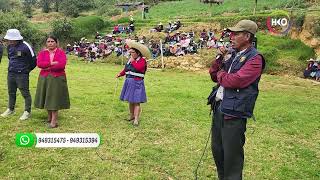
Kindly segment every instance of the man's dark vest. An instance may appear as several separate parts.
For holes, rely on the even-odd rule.
[[[24,73],[26,74],[30,72],[30,64],[32,59],[29,48],[22,42],[24,41],[19,41],[17,45],[15,46],[9,45],[7,50],[8,52],[8,57],[9,61],[8,72],[19,73]]]
[[[147,67],[145,67],[145,69],[143,73],[139,72],[133,67],[131,63],[127,63],[125,66],[125,72],[130,72],[130,71],[134,73],[145,74],[145,71]],[[126,78],[134,78],[139,76],[135,76],[130,74],[126,74]],[[140,61],[144,60],[144,59],[140,57]],[[138,77],[143,79],[145,78],[143,77]]]
[[[257,79],[247,87],[240,89],[224,88],[224,92],[223,99],[221,105],[221,110],[224,114],[237,117],[244,118],[249,118],[253,116],[253,112],[256,100],[259,92],[258,85],[261,75]],[[224,69],[227,73],[231,64],[232,66],[229,73],[235,73],[240,70],[243,65],[248,61],[250,61],[257,55],[261,55],[262,59],[262,71],[265,67],[265,61],[263,57],[255,48],[251,47],[239,56],[232,55],[235,58],[232,58],[225,64]],[[234,62],[232,63],[231,59],[234,59]]]

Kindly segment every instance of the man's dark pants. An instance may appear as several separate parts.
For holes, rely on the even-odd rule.
[[[227,120],[224,119],[224,115],[220,109],[220,101],[216,103],[214,110],[214,114],[212,118],[212,133],[211,146],[214,159],[217,168],[218,174],[220,180],[241,180],[244,160],[244,151],[243,146],[245,142],[245,138],[246,124],[247,120],[245,119],[238,118]]]
[[[31,112],[31,105],[32,101],[29,89],[29,74],[11,73],[10,71],[8,74],[7,81],[9,98],[9,102],[8,107],[10,110],[14,110],[16,102],[16,95],[17,89],[18,87],[20,91],[25,100],[25,111]]]

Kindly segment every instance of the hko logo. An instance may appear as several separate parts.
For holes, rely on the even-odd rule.
[[[271,33],[283,35],[286,35],[289,31],[291,27],[291,22],[289,18],[288,17],[276,18],[268,17],[267,20],[267,25],[268,29]]]
[[[283,26],[284,27],[288,25],[288,21],[287,18],[276,19],[272,18],[271,21],[271,25],[274,26],[278,26],[276,25]]]

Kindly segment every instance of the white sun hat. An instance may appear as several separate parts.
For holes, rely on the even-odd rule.
[[[11,40],[22,40],[23,38],[20,33],[19,30],[15,29],[10,29],[8,30],[7,31],[7,32],[4,38],[4,39]]]

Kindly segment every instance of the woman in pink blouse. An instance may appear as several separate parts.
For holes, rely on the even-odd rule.
[[[46,109],[48,113],[48,118],[49,128],[56,128],[58,125],[58,110],[65,109],[69,109],[70,105],[68,89],[65,70],[67,59],[65,52],[62,49],[58,48],[58,42],[56,37],[49,36],[46,41],[46,48],[42,50],[38,53],[37,60],[37,66],[41,69],[38,81],[35,99],[35,107],[41,109]]]

